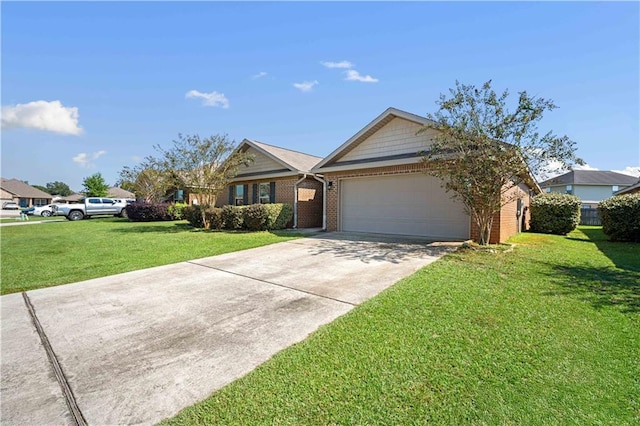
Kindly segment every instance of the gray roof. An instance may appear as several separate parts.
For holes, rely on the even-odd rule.
[[[52,195],[31,186],[19,180],[15,179],[10,179],[0,178],[0,187],[6,191],[18,197],[29,198],[52,199]]]
[[[611,171],[581,170],[575,170],[547,180],[541,183],[540,186],[544,187],[560,185],[622,185],[626,186],[635,184],[639,178]]]
[[[253,145],[260,150],[264,151],[275,159],[287,166],[293,170],[303,172],[308,172],[317,164],[322,160],[322,158],[299,152],[283,148],[252,140],[245,139],[245,142],[249,142],[249,145]]]
[[[108,197],[115,198],[135,198],[135,194],[131,192],[121,188],[117,187],[113,186],[115,187],[110,187],[108,190]]]
[[[637,180],[639,181],[635,184],[631,186],[621,189],[614,194],[615,195],[620,195],[630,193],[640,192],[640,180]]]

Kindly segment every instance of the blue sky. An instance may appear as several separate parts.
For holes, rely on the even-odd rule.
[[[593,169],[616,170],[640,166],[640,7],[638,3],[484,3],[362,3],[232,3],[210,2],[24,3],[2,2],[2,176],[41,185],[60,180],[79,191],[84,177],[100,171],[109,184],[114,184],[122,167],[154,153],[153,145],[169,146],[179,133],[226,134],[239,143],[244,137],[324,157],[390,106],[421,115],[435,111],[437,97],[459,82],[479,85],[492,78],[495,89],[509,89],[515,96],[519,90],[554,100],[560,108],[546,115],[540,129],[567,135],[578,143],[578,153]]]

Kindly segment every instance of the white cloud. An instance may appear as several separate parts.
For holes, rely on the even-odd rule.
[[[358,71],[351,69],[345,71],[346,76],[345,80],[352,81],[357,81],[369,83],[375,83],[379,81],[378,79],[368,75],[362,76]]]
[[[86,153],[80,153],[73,157],[73,162],[77,163],[81,167],[86,168],[90,168],[94,166],[93,160],[97,159],[103,155],[106,154],[106,150],[101,150],[90,154]]]
[[[206,93],[200,92],[196,90],[191,90],[185,94],[185,98],[202,98],[202,106],[211,106],[213,107],[220,106],[225,109],[229,108],[229,101],[224,94],[214,91],[210,93]]]
[[[143,159],[141,158],[143,157],[135,155],[131,157],[131,161],[132,160],[135,162],[139,162]]]
[[[77,121],[79,116],[77,107],[64,107],[60,101],[48,101],[40,100],[22,104],[18,104],[14,106],[3,106],[1,110],[2,114],[1,125],[3,129],[22,128],[28,128],[64,134],[79,135],[83,132]]]
[[[612,170],[612,171],[636,177],[640,177],[640,166],[628,166],[624,169],[620,170]]]
[[[328,68],[342,68],[347,69],[351,68],[355,65],[354,64],[348,61],[344,60],[343,61],[337,62],[331,62],[325,61],[321,62],[322,65]]]
[[[318,85],[320,83],[316,80],[312,81],[305,81],[301,83],[293,83],[293,86],[303,92],[308,92],[312,90],[314,86]]]
[[[256,79],[258,79],[266,76],[269,74],[266,72],[262,71],[257,74],[253,75],[251,78],[255,80]]]

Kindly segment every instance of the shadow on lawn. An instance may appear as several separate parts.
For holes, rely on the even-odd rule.
[[[603,233],[601,228],[585,228],[580,229],[589,239],[568,237],[571,241],[592,243],[616,266],[609,267],[605,266],[597,267],[580,264],[561,265],[553,263],[545,264],[550,268],[549,279],[563,286],[564,291],[555,292],[551,294],[574,294],[587,301],[597,308],[608,306],[618,306],[622,312],[640,314],[640,244],[615,242],[608,241],[607,236]]]
[[[626,270],[640,272],[640,243],[622,242],[613,242],[609,241],[607,236],[602,232],[602,228],[586,228],[580,229],[590,240],[584,240],[594,243],[602,253],[610,259],[618,268]]]
[[[553,271],[549,273],[550,280],[561,285],[565,290],[548,293],[552,295],[577,295],[580,299],[590,302],[594,307],[599,308],[610,306],[618,306],[622,312],[640,314],[640,273],[631,271],[602,267],[566,266],[549,264]]]
[[[114,228],[110,231],[117,233],[168,233],[191,232],[197,232],[200,230],[194,229],[191,225],[184,223],[177,223],[172,226],[152,225],[140,226],[141,222],[131,222],[128,224],[139,225],[137,226],[126,226]]]

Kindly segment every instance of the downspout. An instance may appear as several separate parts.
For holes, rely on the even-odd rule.
[[[293,228],[297,230],[298,222],[298,184],[305,180],[308,174],[304,173],[302,178],[295,182],[294,187],[294,221]]]
[[[323,185],[323,218],[322,227],[323,231],[327,231],[327,183],[324,179],[324,175],[320,175],[312,174],[311,176],[316,180],[322,183]],[[296,193],[297,195],[297,190]]]

